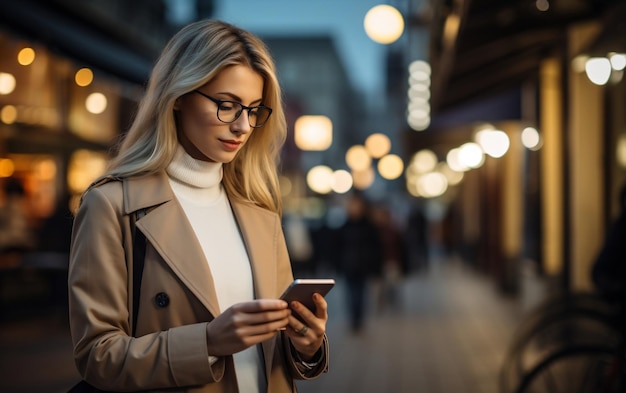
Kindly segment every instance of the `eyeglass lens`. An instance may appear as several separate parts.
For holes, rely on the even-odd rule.
[[[228,101],[222,101],[218,106],[218,112],[217,114],[219,119],[224,122],[229,123],[236,121],[244,110],[244,107],[240,103]],[[250,108],[245,108],[248,112],[249,123],[251,127],[261,127],[268,119],[271,113],[269,108],[262,106]]]

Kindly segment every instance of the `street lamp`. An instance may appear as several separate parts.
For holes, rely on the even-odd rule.
[[[332,122],[327,116],[300,116],[295,123],[295,135],[294,137],[296,145],[302,150],[309,151],[322,151],[328,149],[332,143]]]
[[[402,14],[395,8],[389,5],[377,5],[370,9],[367,13],[364,19],[364,28],[367,35],[374,41],[381,44],[390,44],[398,40],[402,34],[404,29],[404,20]]]

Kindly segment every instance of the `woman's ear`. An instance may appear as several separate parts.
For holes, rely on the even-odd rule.
[[[174,104],[173,109],[176,111],[180,110],[180,97],[176,99]]]

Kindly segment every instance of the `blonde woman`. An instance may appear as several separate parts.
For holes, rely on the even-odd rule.
[[[169,41],[155,66],[135,120],[107,172],[86,191],[74,222],[69,273],[70,322],[76,364],[85,381],[99,389],[117,391],[222,392],[295,392],[295,379],[313,379],[328,370],[328,347],[325,331],[328,307],[322,295],[313,295],[316,310],[310,311],[299,302],[288,303],[277,299],[293,278],[281,225],[281,206],[277,178],[277,162],[287,129],[274,64],[262,41],[248,32],[220,21],[205,20],[187,25]],[[138,307],[133,307],[133,227],[146,237],[146,246]],[[132,225],[135,212],[146,212]]]

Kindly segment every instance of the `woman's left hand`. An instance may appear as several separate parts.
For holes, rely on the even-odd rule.
[[[304,322],[300,320],[293,315],[289,316],[289,323],[286,330],[287,335],[289,336],[294,347],[298,352],[303,360],[310,360],[316,353],[322,345],[328,318],[327,307],[327,303],[323,296],[317,293],[313,294],[313,300],[316,306],[315,314],[301,303],[297,301],[292,301],[289,305],[293,313],[297,313]]]

